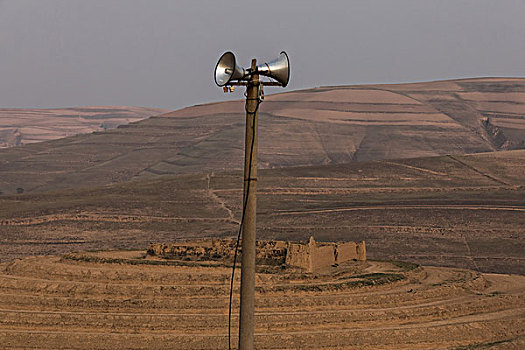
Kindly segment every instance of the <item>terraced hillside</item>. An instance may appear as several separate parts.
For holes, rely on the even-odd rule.
[[[406,263],[372,262],[343,265],[312,276],[290,269],[261,271],[257,275],[255,340],[257,349],[457,349],[517,349],[525,347],[525,277],[477,273],[467,270],[412,266]],[[110,252],[59,257],[32,257],[0,265],[0,343],[3,349],[190,349],[227,349],[227,307],[230,269],[226,267],[178,266],[153,265],[170,261],[141,260],[139,252]],[[233,323],[233,343],[236,348],[238,300],[236,286]]]
[[[260,110],[260,140],[259,165],[263,168],[332,164],[361,161],[483,152],[525,148],[525,79],[487,78],[411,84],[322,87],[267,96]],[[148,178],[172,174],[182,174],[240,168],[243,160],[244,110],[241,100],[195,106],[123,126],[111,131],[77,136],[0,151],[0,191],[14,194],[17,188],[34,191],[93,186],[127,181],[136,178]]]
[[[166,110],[154,108],[101,106],[99,107],[65,108],[55,109],[12,109],[0,108],[0,148],[4,148],[57,139],[78,134],[82,134],[112,129],[120,125],[138,121],[152,116],[167,112]]]
[[[525,149],[464,156],[451,156],[350,163],[346,164],[264,170],[260,172],[258,187],[258,235],[261,239],[306,240],[312,235],[319,241],[329,240],[367,241],[368,256],[373,259],[394,259],[434,265],[462,267],[484,272],[513,273],[524,274],[525,267]],[[0,259],[6,261],[33,254],[61,254],[78,250],[109,249],[143,249],[151,242],[163,242],[192,237],[230,237],[236,235],[241,212],[242,180],[239,170],[148,179],[110,186],[55,192],[0,196]]]

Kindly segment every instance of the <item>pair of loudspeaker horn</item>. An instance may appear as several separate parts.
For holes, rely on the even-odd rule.
[[[215,81],[218,86],[224,86],[236,81],[248,81],[254,72],[239,66],[236,63],[235,55],[231,52],[227,52],[222,55],[217,64],[215,70]],[[281,84],[282,88],[288,85],[290,74],[290,68],[288,55],[283,50],[277,59],[261,65],[257,66],[257,73],[261,75],[267,76]]]

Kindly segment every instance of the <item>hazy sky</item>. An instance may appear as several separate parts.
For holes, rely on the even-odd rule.
[[[0,0],[0,107],[47,107],[105,105],[126,105],[159,107],[176,109],[195,104],[242,97],[242,91],[226,95],[214,84],[213,71],[217,60],[223,52],[230,50],[236,54],[240,63],[247,66],[253,56],[262,61],[273,59],[282,49],[288,52],[291,62],[291,80],[287,90],[324,85],[419,81],[478,76],[525,76],[525,0],[439,0],[285,1],[126,0]],[[266,93],[285,91],[281,88],[271,88]]]

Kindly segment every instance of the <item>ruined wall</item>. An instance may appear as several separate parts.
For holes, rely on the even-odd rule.
[[[362,261],[366,261],[366,246],[365,241],[361,241],[357,246],[357,250],[358,256],[357,260]]]
[[[354,242],[332,243],[334,242],[316,242],[312,236],[307,244],[295,243],[289,243],[287,248],[286,263],[287,265],[300,267],[305,269],[310,272],[329,267],[333,265],[355,260],[360,261],[366,261],[366,247],[364,241],[358,243]]]
[[[280,265],[285,264],[286,259],[287,255],[287,242],[281,241],[257,241],[256,254],[256,260],[258,264],[275,265]]]
[[[357,243],[353,242],[345,242],[338,245],[336,262],[338,263],[355,259],[357,260],[358,258],[357,247]]]
[[[217,239],[207,240],[204,239],[185,242],[165,244],[150,244],[147,251],[149,255],[161,257],[169,259],[190,260],[233,260],[233,256],[235,251],[236,242],[232,240]],[[256,258],[258,263],[265,264],[284,264],[286,256],[287,242],[279,241],[257,241],[257,253]],[[239,258],[242,253],[242,248],[240,244],[239,249]]]
[[[316,242],[312,236],[307,243],[276,241],[257,241],[257,253],[256,258],[258,264],[273,265],[280,265],[285,264],[291,266],[299,267],[311,272],[353,260],[366,261],[366,249],[365,242],[344,242],[340,243],[328,242]],[[148,254],[169,259],[190,260],[233,260],[236,242],[232,240],[214,239],[210,240],[198,240],[186,242],[167,244],[150,244],[148,248]],[[242,253],[240,246],[238,254]]]
[[[289,243],[287,249],[286,257],[285,262],[288,265],[292,266],[301,267],[308,270],[311,270],[311,264],[310,249],[308,245],[296,243]]]
[[[366,261],[366,248],[365,241],[357,242],[346,242],[337,244],[337,253],[336,262],[339,263],[352,260]]]
[[[314,243],[316,244],[310,247],[311,251],[311,265],[310,272],[314,272],[316,270],[326,268],[336,264],[335,256],[336,258],[336,245],[332,243],[333,244],[324,244]]]
[[[221,259],[229,257],[235,247],[235,242],[232,240],[221,240],[214,239],[210,240],[198,240],[187,242],[164,244],[150,244],[147,253],[150,255],[171,259],[192,260],[210,260]]]

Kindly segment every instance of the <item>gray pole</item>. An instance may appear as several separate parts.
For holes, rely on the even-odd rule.
[[[243,205],[246,201],[246,208],[242,231],[242,254],[241,277],[240,313],[239,328],[239,350],[254,350],[254,320],[255,286],[256,246],[256,201],[257,179],[257,129],[258,115],[257,111],[259,90],[259,75],[253,73],[247,87],[246,116],[245,155],[244,178],[244,188]],[[251,71],[256,72],[256,60],[253,59],[251,65]]]

